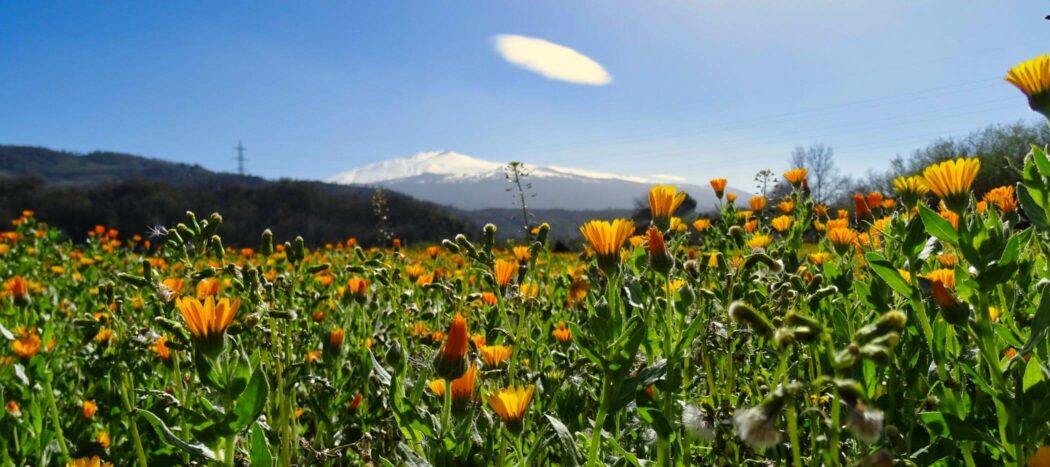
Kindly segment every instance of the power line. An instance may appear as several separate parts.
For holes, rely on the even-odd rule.
[[[245,165],[246,159],[244,153],[246,149],[243,145],[239,139],[238,144],[235,148],[237,152],[237,156],[235,156],[234,160],[237,161],[237,166],[238,174],[242,176],[246,175]]]

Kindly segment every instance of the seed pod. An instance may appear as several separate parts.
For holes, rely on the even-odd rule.
[[[150,282],[144,278],[140,276],[123,273],[117,273],[118,280],[119,279],[136,287],[145,287],[151,284]]]
[[[222,221],[221,215],[217,213],[212,213],[207,221],[206,226],[202,230],[201,234],[201,238],[210,238],[214,235]]]
[[[143,271],[143,277],[147,282],[151,283],[153,282],[152,269],[152,263],[148,260],[143,259],[142,263]]]

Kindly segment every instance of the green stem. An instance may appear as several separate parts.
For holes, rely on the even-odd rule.
[[[137,426],[137,417],[131,417],[129,424],[134,446],[140,467],[147,467],[148,464],[142,444],[140,435]],[[129,373],[125,373],[122,379],[123,392],[124,392],[122,399],[125,411],[130,414],[133,414],[135,410],[133,406],[134,395],[133,391],[134,387],[130,377]]]
[[[44,393],[50,410],[53,424],[53,428],[55,432],[57,441],[62,455],[62,460],[66,461],[70,460],[69,454],[63,434],[60,422],[58,409],[54,399],[53,390],[50,379],[43,378]]]
[[[601,433],[607,414],[609,402],[608,386],[607,377],[603,375],[599,406],[595,420],[589,449],[588,462],[588,466],[593,467],[599,466],[598,459],[598,455],[601,443]]]
[[[446,435],[451,432],[449,426],[451,415],[451,405],[452,393],[451,386],[453,381],[446,379],[445,382],[444,398],[441,419],[441,429],[444,435]]]

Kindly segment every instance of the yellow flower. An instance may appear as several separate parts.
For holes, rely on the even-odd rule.
[[[488,396],[488,403],[499,416],[504,423],[513,426],[518,426],[524,417],[532,398],[535,387],[531,385],[527,387],[513,387],[502,389]]]
[[[809,171],[805,168],[800,167],[789,170],[783,174],[784,178],[792,185],[796,187],[800,186],[803,181],[806,177]]]
[[[791,217],[784,215],[772,219],[771,224],[774,229],[781,233],[791,228],[793,221]]]
[[[996,307],[989,307],[988,310],[989,316],[992,322],[993,321],[998,321],[999,317],[1001,313],[999,309]]]
[[[113,464],[106,462],[102,462],[98,456],[94,456],[89,458],[86,457],[74,459],[66,464],[67,467],[112,467]]]
[[[1026,467],[1050,467],[1050,446],[1042,446],[1027,459]],[[1014,351],[1015,355],[1016,351]]]
[[[926,186],[946,204],[949,209],[956,212],[964,210],[968,201],[971,188],[980,168],[980,160],[975,158],[958,158],[929,166],[923,172],[923,176]]]
[[[105,431],[101,431],[96,437],[96,441],[105,449],[108,449],[111,443],[111,439],[109,433]]]
[[[808,259],[812,264],[816,265],[820,265],[831,257],[830,253],[826,252],[816,252],[808,255]]]
[[[827,237],[829,240],[840,254],[844,252],[846,248],[856,244],[858,240],[859,233],[848,227],[840,227],[827,230]]]
[[[1014,85],[1026,95],[1031,109],[1050,117],[1050,79],[1050,56],[1045,54],[1033,58],[1020,64],[1010,70],[1004,79]]]
[[[499,345],[494,345],[490,346],[486,345],[479,348],[483,360],[487,367],[496,367],[501,363],[509,359],[512,353],[512,348],[507,346]]]
[[[669,226],[670,218],[684,201],[686,197],[686,193],[677,191],[677,188],[673,186],[659,185],[651,188],[649,192],[650,211],[654,224],[662,230],[666,230]]]
[[[611,222],[599,220],[593,220],[586,223],[580,228],[582,234],[597,254],[599,267],[609,276],[619,263],[619,251],[623,244],[635,232],[635,227],[632,221],[624,219],[616,219]]]
[[[754,236],[747,241],[747,246],[752,249],[764,248],[771,243],[771,238],[767,235],[759,234]]]
[[[909,176],[900,176],[894,179],[894,190],[906,200],[915,201],[929,193],[929,187],[926,186],[926,182],[924,178],[918,175],[913,175]]]
[[[223,298],[216,302],[214,297],[208,295],[203,303],[198,299],[190,297],[181,297],[176,299],[176,304],[186,322],[187,327],[195,341],[206,353],[214,354],[222,348],[225,331],[232,322],[240,305],[240,301]]]

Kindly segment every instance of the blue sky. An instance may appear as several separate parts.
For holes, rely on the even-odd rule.
[[[736,186],[748,186],[757,169],[785,170],[792,146],[821,141],[834,147],[840,168],[853,174],[884,167],[890,157],[920,147],[938,136],[959,135],[988,124],[1035,119],[1020,93],[1001,80],[1007,69],[1026,58],[1050,51],[1050,8],[1040,2],[813,0],[809,1],[721,0],[609,2],[599,1],[371,2],[5,2],[0,13],[0,143],[37,145],[77,151],[107,149],[195,163],[217,170],[234,170],[233,147],[240,138],[248,148],[249,172],[269,177],[325,178],[349,168],[427,150],[448,149],[494,161],[518,160],[634,175],[668,174],[702,183],[713,176],[728,176]],[[607,86],[584,85],[549,79],[508,63],[495,51],[495,35],[522,34],[570,47],[599,63],[613,78]]]

